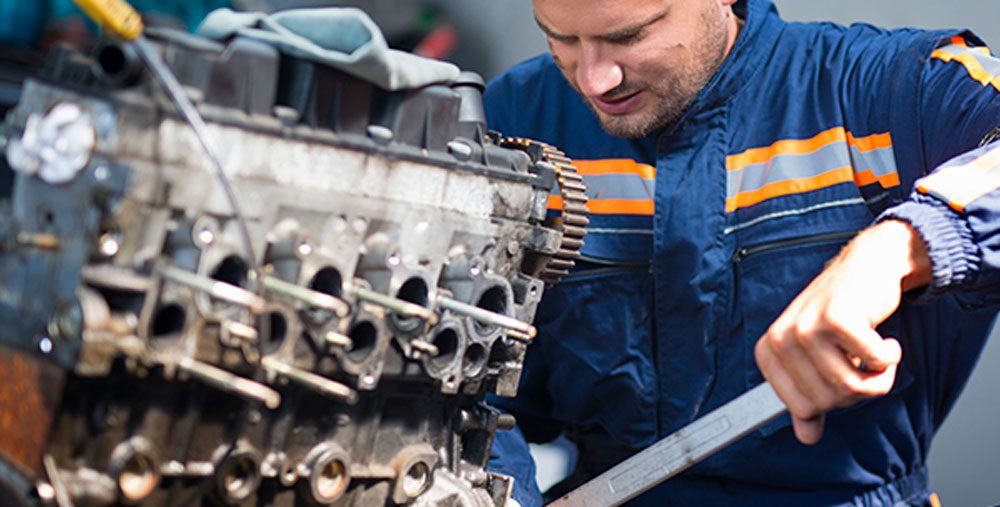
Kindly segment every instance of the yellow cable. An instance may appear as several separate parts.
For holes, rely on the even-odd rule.
[[[135,40],[142,34],[144,27],[139,13],[135,10],[124,0],[73,0],[88,16],[100,25],[117,36],[129,41]]]

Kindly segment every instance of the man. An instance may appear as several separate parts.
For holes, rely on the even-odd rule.
[[[518,417],[519,429],[497,434],[492,467],[515,476],[515,499],[524,505],[540,504],[525,440],[542,442],[564,433],[580,449],[576,472],[549,494],[557,496],[767,379],[791,412],[635,500],[637,505],[932,505],[925,464],[931,438],[965,383],[986,338],[996,301],[1000,199],[1000,143],[978,147],[1000,123],[1000,64],[973,34],[785,23],[768,0],[534,0],[534,14],[552,53],[527,61],[491,83],[484,98],[491,128],[555,144],[575,159],[588,184],[592,216],[582,258],[573,274],[546,294],[535,321],[541,333],[529,350],[518,397],[493,401]]]

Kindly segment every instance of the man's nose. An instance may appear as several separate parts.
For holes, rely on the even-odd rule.
[[[576,74],[577,82],[581,92],[587,96],[600,96],[621,84],[624,77],[621,67],[603,51],[599,44],[584,44],[581,50],[581,55]]]

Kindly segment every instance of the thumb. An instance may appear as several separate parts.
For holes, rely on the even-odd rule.
[[[882,340],[880,347],[881,348],[880,353],[885,361],[891,365],[898,364],[902,358],[902,348],[898,340],[891,337],[889,337]]]
[[[820,439],[823,432],[825,420],[825,415],[822,414],[808,419],[799,418],[795,416],[791,416],[793,425],[793,429],[796,437],[800,442],[806,445],[815,445]]]
[[[902,358],[902,349],[900,343],[894,338],[883,338],[879,337],[878,341],[873,342],[871,353],[868,357],[864,357],[859,369],[869,372],[875,373],[884,371],[888,368],[898,364]]]
[[[869,327],[863,327],[856,330],[853,335],[845,335],[841,345],[849,357],[857,358],[860,362],[854,365],[860,370],[875,373],[884,371],[889,367],[899,363],[902,357],[902,350],[898,341],[893,338],[884,338],[875,330]]]

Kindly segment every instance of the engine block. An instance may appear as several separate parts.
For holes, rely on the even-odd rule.
[[[584,217],[545,221],[547,198],[559,179],[566,193],[576,188],[570,163],[551,149],[486,132],[481,103],[482,80],[466,72],[453,84],[390,92],[321,64],[280,53],[268,45],[238,37],[224,44],[175,32],[150,30],[152,39],[204,116],[242,213],[237,214],[193,134],[128,47],[107,41],[88,54],[65,49],[52,55],[40,77],[25,83],[21,98],[4,123],[6,158],[18,177],[0,216],[0,496],[23,505],[504,505],[511,480],[485,470],[494,432],[514,422],[485,403],[485,394],[515,395],[526,347],[535,333],[530,323],[546,282],[556,280],[576,253]],[[582,209],[582,197],[564,200]]]

